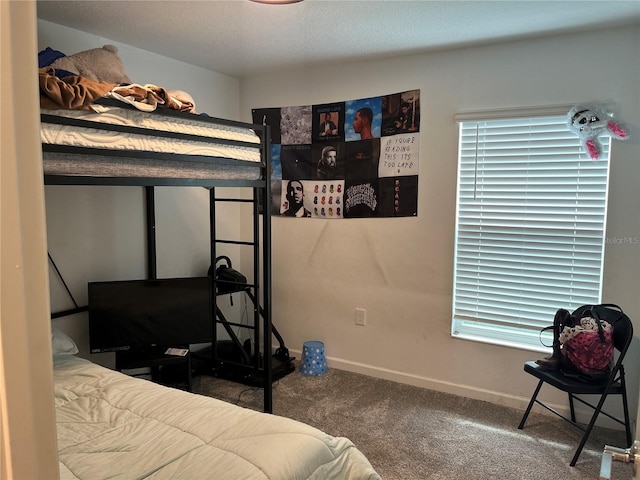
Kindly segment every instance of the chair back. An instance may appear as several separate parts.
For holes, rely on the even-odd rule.
[[[575,310],[571,315],[577,318],[581,318],[591,313],[597,315],[599,319],[607,322],[613,326],[613,340],[614,346],[621,354],[625,354],[633,337],[633,326],[629,317],[624,313],[620,307],[614,304],[602,304],[600,305],[585,305]]]
[[[613,334],[613,340],[614,346],[622,355],[625,354],[633,338],[633,326],[629,317],[624,313],[613,325],[614,329]]]

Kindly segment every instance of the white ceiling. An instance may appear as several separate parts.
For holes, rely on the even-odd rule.
[[[93,34],[218,72],[240,78],[267,71],[432,51],[565,32],[580,31],[640,22],[640,1],[582,0],[423,1],[417,0],[309,0],[287,5],[265,5],[246,0],[166,1],[68,1],[38,0],[38,18]]]

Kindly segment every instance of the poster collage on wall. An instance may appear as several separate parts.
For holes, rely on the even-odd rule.
[[[269,125],[271,130],[272,196],[271,214],[281,216],[328,219],[417,216],[420,115],[420,90],[409,91],[377,97],[317,105],[256,109],[252,109],[253,123]]]

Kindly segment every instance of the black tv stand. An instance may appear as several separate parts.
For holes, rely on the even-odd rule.
[[[170,355],[165,353],[169,347],[156,347],[139,350],[135,350],[117,351],[115,367],[116,371],[131,370],[145,368],[150,368],[150,373],[151,380],[157,383],[177,388],[181,388],[192,392],[191,355],[189,350],[185,356],[175,355]],[[146,376],[150,374],[132,374],[134,376]],[[184,346],[176,346],[175,348],[189,348]]]

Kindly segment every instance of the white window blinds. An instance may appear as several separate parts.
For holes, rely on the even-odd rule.
[[[452,335],[487,342],[537,349],[542,347],[539,334],[541,328],[551,324],[557,308],[575,309],[582,304],[600,303],[607,197],[609,155],[608,139],[602,138],[604,152],[600,160],[592,161],[581,147],[579,139],[567,128],[565,115],[524,118],[496,119],[481,121],[464,121],[460,124],[458,190]],[[543,338],[548,346],[551,341],[550,337]]]

